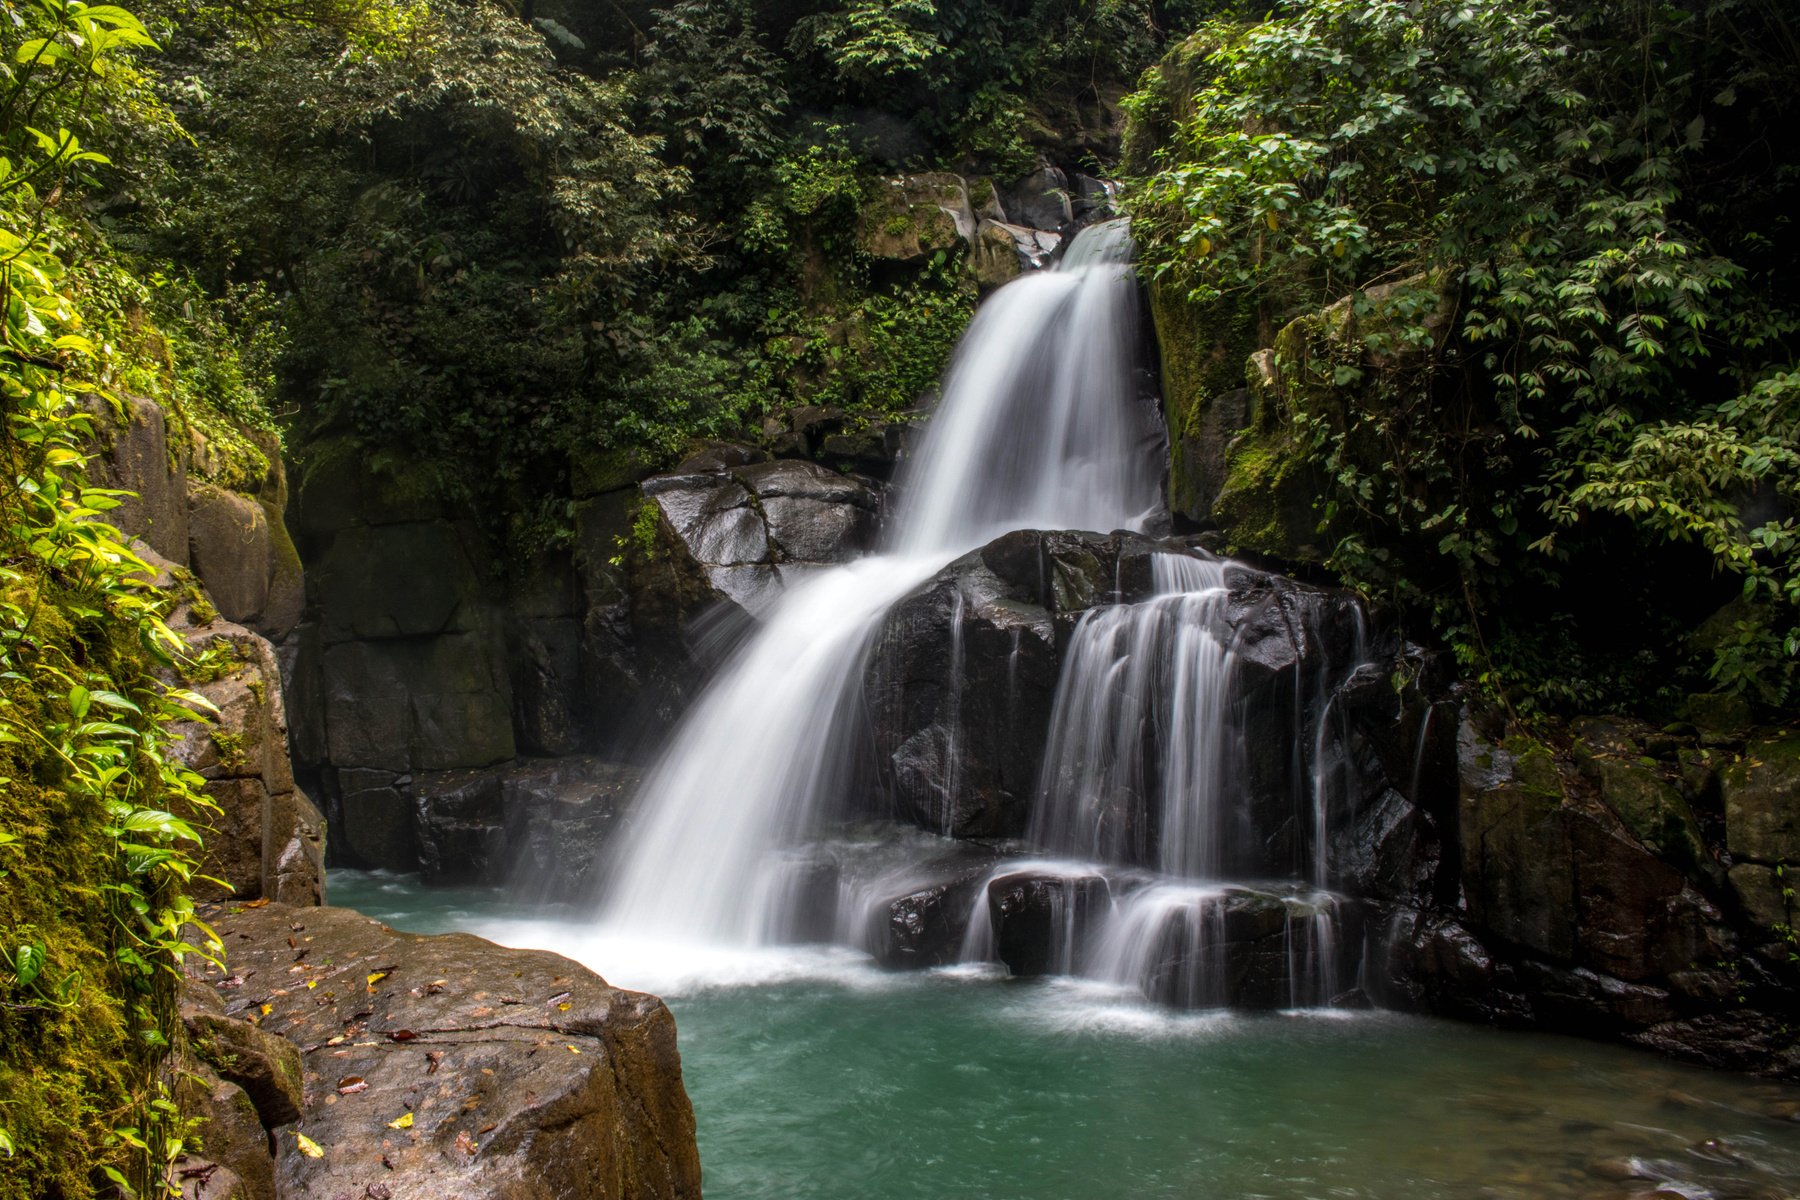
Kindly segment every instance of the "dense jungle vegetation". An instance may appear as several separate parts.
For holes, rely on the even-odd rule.
[[[882,174],[933,169],[1017,179],[1043,160],[1126,178],[1146,275],[1223,345],[1276,348],[1272,378],[1233,469],[1324,494],[1321,567],[1388,604],[1523,711],[1618,705],[1661,711],[1686,691],[1720,690],[1784,712],[1800,686],[1800,377],[1795,364],[1800,28],[1781,0],[1293,0],[1268,6],[1224,0],[520,0],[154,0],[127,8],[68,0],[6,0],[0,39],[0,285],[6,289],[0,579],[0,1197],[150,1190],[182,1133],[162,1079],[194,831],[169,812],[197,804],[194,780],[169,760],[167,727],[193,708],[149,573],[103,520],[114,498],[83,479],[95,413],[125,392],[150,396],[207,445],[221,483],[258,467],[253,433],[282,430],[293,458],[345,443],[380,470],[480,515],[519,554],[563,543],[573,475],[672,462],[697,438],[749,436],[796,405],[832,405],[860,419],[908,411],[929,389],[977,297],[958,250],[895,273],[857,249],[857,220]],[[1121,169],[1115,106],[1127,95],[1133,134]]]
[[[1209,22],[1148,76],[1133,101],[1139,120],[1133,207],[1149,274],[1205,310],[1216,329],[1248,323],[1261,345],[1287,320],[1337,305],[1276,340],[1276,386],[1237,464],[1270,488],[1286,472],[1310,497],[1324,494],[1324,565],[1370,594],[1421,615],[1477,674],[1521,706],[1626,705],[1658,710],[1701,681],[1778,709],[1794,700],[1800,656],[1800,380],[1795,361],[1800,26],[1779,0],[1416,3],[1310,0],[1261,23]]]

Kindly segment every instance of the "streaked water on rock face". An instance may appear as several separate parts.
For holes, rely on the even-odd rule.
[[[1800,1193],[1800,1089],[1679,1066],[1640,1052],[1568,1038],[1496,1031],[1387,1013],[1332,1011],[1256,1016],[1149,1008],[1108,985],[1082,980],[1013,981],[971,967],[901,975],[872,969],[863,956],[826,948],[718,949],[708,963],[673,954],[641,976],[614,972],[613,983],[659,991],[675,1012],[710,1200],[1251,1200],[1788,1200]],[[471,931],[507,944],[559,951],[602,971],[624,959],[587,921],[553,919],[493,892],[425,890],[410,878],[337,871],[329,882],[333,899],[415,932]]]
[[[1021,277],[984,303],[956,355],[928,432],[895,486],[900,498],[889,552],[818,575],[790,589],[761,614],[762,624],[673,732],[639,793],[640,821],[618,848],[602,921],[633,936],[754,945],[775,923],[772,910],[790,890],[770,871],[780,865],[777,851],[802,839],[844,794],[858,727],[857,690],[875,626],[890,605],[957,555],[1009,530],[1024,528],[1139,528],[1158,511],[1157,442],[1148,407],[1138,401],[1133,381],[1136,295],[1126,262],[1129,246],[1122,221],[1083,231],[1061,270]]]

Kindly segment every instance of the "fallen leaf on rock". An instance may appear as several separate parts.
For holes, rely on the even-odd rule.
[[[243,907],[249,909],[257,909],[266,906],[270,901],[265,897],[243,903]]]
[[[303,1155],[314,1159],[322,1158],[324,1153],[320,1145],[302,1133],[295,1132],[298,1148]]]
[[[414,1114],[410,1112],[406,1112],[394,1120],[387,1123],[389,1128],[400,1129],[407,1129],[412,1127],[414,1122]]]
[[[582,1053],[577,1047],[571,1044],[567,1046],[570,1052],[578,1055]]]
[[[386,1036],[393,1042],[409,1042],[417,1039],[419,1035],[410,1029],[400,1029],[387,1032]]]
[[[367,1200],[392,1200],[392,1192],[385,1184],[375,1183],[366,1186],[364,1194]]]
[[[368,1085],[363,1077],[351,1075],[341,1078],[337,1087],[339,1095],[345,1095],[357,1093],[366,1090]]]
[[[426,988],[427,994],[437,994],[441,992],[447,984],[447,980],[440,979],[431,982]]]
[[[456,1148],[466,1154],[472,1156],[479,1152],[479,1145],[467,1131],[460,1131],[455,1141]]]
[[[388,972],[384,971],[378,971],[368,975],[366,978],[371,991],[373,991],[373,985],[384,979],[388,976]]]
[[[497,1128],[497,1123],[489,1123],[478,1130],[478,1135],[484,1135],[492,1131]]]
[[[568,1002],[564,1002],[557,1005],[558,1011],[563,1012],[569,1011],[573,1005]]]
[[[441,1062],[443,1056],[441,1051],[431,1051],[426,1054],[427,1062],[426,1074],[431,1074],[435,1073]]]
[[[273,1005],[269,1003],[265,1003],[260,1006],[260,1013],[265,1016],[270,1014],[272,1011]]]

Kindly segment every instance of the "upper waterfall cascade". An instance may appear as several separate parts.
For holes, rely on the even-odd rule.
[[[868,736],[863,684],[877,630],[895,604],[961,556],[1017,529],[1142,531],[1160,523],[1161,426],[1138,384],[1137,294],[1125,221],[1085,229],[1058,270],[1025,276],[998,291],[979,309],[944,379],[942,400],[894,484],[897,505],[880,553],[803,580],[780,595],[669,737],[639,794],[637,818],[614,858],[601,923],[636,940],[739,946],[799,938],[869,946],[889,916],[883,905],[945,870],[962,871],[963,957],[1004,960],[1015,969],[1087,975],[1188,1005],[1232,1004],[1241,994],[1242,956],[1281,947],[1277,1006],[1328,1003],[1339,979],[1337,902],[1303,863],[1256,888],[1223,882],[1239,869],[1266,876],[1242,813],[1234,812],[1243,756],[1231,630],[1224,618],[1231,564],[1176,547],[1151,555],[1151,594],[1130,604],[1100,596],[1069,633],[1023,854],[1010,859],[1001,845],[973,875],[945,837],[828,838],[842,816],[866,815]],[[946,793],[955,786],[965,603],[959,592],[950,615],[950,735],[941,757]],[[1293,814],[1320,859],[1326,789],[1313,766]],[[1042,953],[1024,963],[1014,945],[1032,923]]]

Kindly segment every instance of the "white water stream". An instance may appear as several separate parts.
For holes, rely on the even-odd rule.
[[[1151,413],[1135,394],[1136,298],[1124,222],[1107,222],[1079,234],[1060,270],[1016,279],[982,305],[957,352],[926,436],[895,484],[900,501],[886,553],[816,576],[790,589],[762,615],[761,625],[680,723],[639,792],[640,821],[620,846],[602,921],[638,939],[744,945],[760,940],[783,893],[778,850],[804,838],[843,791],[865,657],[879,620],[892,604],[960,554],[1015,528],[1138,529],[1159,512],[1159,446]]]
[[[601,929],[624,939],[632,959],[715,958],[761,944],[826,939],[856,947],[882,936],[888,902],[930,882],[919,871],[943,850],[920,849],[850,871],[841,846],[820,858],[820,831],[855,798],[868,739],[862,680],[875,636],[888,609],[958,556],[1015,529],[1141,530],[1160,516],[1161,439],[1153,409],[1136,394],[1137,301],[1123,221],[1081,233],[1060,270],[1017,279],[979,309],[945,378],[943,399],[893,488],[899,504],[882,553],[797,583],[760,614],[761,624],[677,726],[639,792],[637,823],[615,853]],[[1243,790],[1225,563],[1191,553],[1154,554],[1150,596],[1136,603],[1098,604],[1079,618],[1064,656],[1028,839],[1038,854],[996,863],[974,894],[961,944],[964,963],[1007,957],[997,920],[1024,921],[1023,970],[1084,975],[1128,992],[1200,1007],[1228,1004],[1252,987],[1259,1007],[1327,1004],[1336,990],[1337,900],[1321,890],[1327,778],[1312,777],[1314,879],[1257,887],[1225,883],[1263,836],[1232,810]],[[956,792],[964,650],[962,593],[953,602],[944,795]]]

